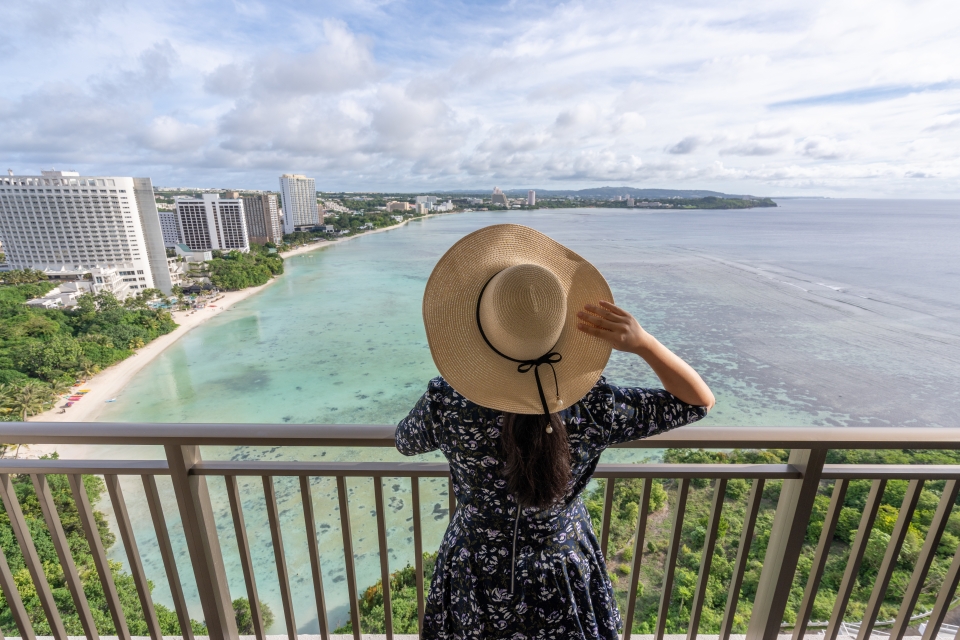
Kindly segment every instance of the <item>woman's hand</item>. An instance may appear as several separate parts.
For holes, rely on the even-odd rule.
[[[609,302],[601,301],[598,306],[588,305],[578,313],[578,330],[607,341],[616,349],[637,354],[647,362],[658,376],[665,389],[679,399],[690,404],[711,409],[715,403],[714,395],[698,373],[678,356],[673,353],[643,329],[632,315]]]
[[[622,351],[636,353],[649,346],[652,337],[645,331],[631,314],[609,302],[600,301],[599,306],[587,305],[577,314],[579,319],[578,329],[588,334],[602,339],[608,342],[616,349]]]

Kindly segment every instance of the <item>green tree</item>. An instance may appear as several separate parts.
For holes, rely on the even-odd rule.
[[[49,387],[31,381],[22,386],[11,388],[9,392],[3,391],[3,399],[4,407],[10,409],[13,414],[19,417],[20,421],[24,421],[29,417],[42,412],[52,404],[52,395]]]
[[[238,632],[241,634],[250,635],[255,633],[250,603],[246,598],[239,598],[232,601]],[[271,609],[266,603],[261,602],[260,607],[264,630],[270,629],[274,622],[275,618]]]

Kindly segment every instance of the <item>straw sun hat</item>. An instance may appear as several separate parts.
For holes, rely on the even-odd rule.
[[[611,290],[600,272],[584,258],[536,230],[521,225],[503,224],[481,228],[456,242],[437,263],[426,285],[423,303],[423,316],[431,354],[441,375],[459,393],[480,406],[524,415],[559,411],[578,402],[597,382],[612,352],[609,343],[577,330],[577,312],[587,304],[596,304],[601,300],[613,301]]]

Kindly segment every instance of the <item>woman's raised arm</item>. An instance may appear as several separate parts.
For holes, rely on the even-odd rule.
[[[637,354],[647,362],[658,376],[666,391],[686,403],[711,409],[715,403],[715,398],[707,385],[693,368],[647,333],[630,313],[606,301],[601,301],[599,306],[588,305],[578,313],[578,329],[607,341],[618,350]]]

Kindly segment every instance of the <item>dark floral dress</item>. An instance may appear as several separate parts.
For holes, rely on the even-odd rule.
[[[581,401],[560,413],[567,429],[572,456],[573,484],[560,505],[541,511],[531,508],[520,509],[507,489],[499,446],[503,413],[474,404],[459,394],[440,376],[429,383],[428,390],[396,430],[396,446],[401,453],[412,456],[440,449],[449,461],[458,507],[442,541],[426,606],[422,638],[427,639],[606,639],[615,639],[622,624],[600,547],[581,497],[605,448],[613,445],[646,437],[702,419],[707,409],[686,404],[666,391],[616,387],[601,378]]]

